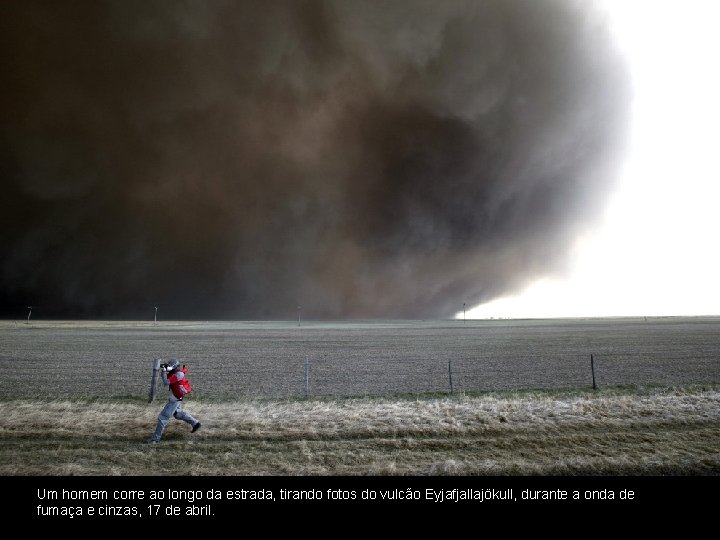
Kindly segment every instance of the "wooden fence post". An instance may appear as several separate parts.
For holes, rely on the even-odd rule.
[[[591,364],[592,380],[592,384],[594,391],[597,387],[596,386],[595,374],[594,365],[594,358],[592,354],[591,355]]]
[[[448,374],[449,380],[450,392],[452,395],[453,391],[452,370],[451,367],[451,360],[448,360]]]
[[[306,357],[305,362],[305,398],[307,399],[309,396],[309,361],[308,357]]]

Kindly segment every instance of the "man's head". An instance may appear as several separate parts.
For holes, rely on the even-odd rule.
[[[173,371],[179,368],[180,364],[179,360],[173,358],[171,359],[170,359],[166,365],[166,369],[168,372]]]

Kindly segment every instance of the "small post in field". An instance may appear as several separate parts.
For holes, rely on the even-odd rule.
[[[28,306],[29,311],[28,313],[27,320],[27,324],[29,324],[31,316],[32,308],[32,306]]]
[[[306,357],[305,362],[305,398],[307,399],[309,396],[309,361],[308,357]]]
[[[591,355],[591,364],[592,380],[592,384],[594,391],[597,387],[596,386],[595,374],[594,365],[594,358],[592,354]]]
[[[449,380],[450,392],[452,395],[453,391],[452,370],[451,367],[451,360],[448,360],[448,374]]]

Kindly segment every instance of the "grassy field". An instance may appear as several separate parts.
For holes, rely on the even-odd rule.
[[[160,445],[141,444],[153,429],[159,406],[120,400],[13,400],[4,402],[0,430],[0,475],[176,475],[178,462],[187,475],[718,475],[720,471],[720,386],[683,388],[619,388],[596,391],[543,391],[443,396],[309,400],[189,401],[185,406],[203,422],[203,429],[192,435],[187,424],[173,421]]]
[[[697,319],[537,321],[432,321],[340,324],[326,323],[204,323],[0,322],[0,403],[0,475],[382,475],[720,475],[720,344],[719,319]],[[185,406],[204,426],[192,435],[187,424],[172,421],[160,445],[145,445],[164,400],[164,388],[155,403],[146,403],[150,361],[154,356],[187,358],[197,393]],[[591,389],[588,355],[597,355],[599,389]],[[310,358],[310,396],[304,400],[303,362]],[[448,393],[448,360],[455,366],[454,393]]]
[[[188,364],[198,399],[292,398],[305,396],[305,368],[308,364],[308,394],[312,397],[340,397],[450,391],[449,366],[454,390],[464,392],[532,388],[581,388],[591,386],[590,354],[594,356],[597,383],[600,387],[623,385],[682,385],[720,382],[720,319],[714,318],[619,319],[450,321],[399,321],[338,323],[320,322],[266,322],[190,323],[39,321],[29,323],[0,320],[0,399],[45,397],[63,399],[85,399],[89,397],[146,397],[152,358],[176,356]]]

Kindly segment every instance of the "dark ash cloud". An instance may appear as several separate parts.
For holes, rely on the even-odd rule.
[[[37,317],[152,317],[156,304],[163,319],[293,319],[300,304],[307,318],[395,317],[448,317],[462,308],[509,292],[532,278],[561,270],[573,238],[593,223],[612,187],[614,170],[623,147],[628,104],[628,77],[601,16],[582,0],[467,0],[129,1],[10,1],[0,4],[0,55],[4,69],[0,95],[0,173],[2,180],[0,256],[0,315],[19,318],[31,304]]]

